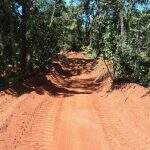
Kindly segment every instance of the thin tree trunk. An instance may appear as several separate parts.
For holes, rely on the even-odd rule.
[[[14,30],[15,28],[14,22],[13,11],[15,11],[15,9],[13,6],[11,11],[12,11],[10,14],[10,35],[11,39],[12,53],[12,58],[13,58],[15,46]],[[13,61],[13,60],[12,59],[12,61]]]
[[[9,63],[12,64],[12,58],[14,46],[14,23],[11,6],[11,1],[9,0],[4,0],[4,12],[6,15],[5,14],[6,19],[7,19],[4,27],[3,27],[5,39],[4,42],[5,40],[5,46],[4,44],[5,48],[3,49],[6,49],[9,59]],[[6,37],[7,35],[7,39],[6,41]],[[10,30],[5,29],[7,28]]]
[[[103,61],[105,65],[109,75],[112,81],[114,81],[114,76],[110,69],[108,64],[106,62],[104,58]],[[99,77],[94,80],[95,83],[98,83],[102,78],[101,74]]]
[[[27,63],[27,56],[28,52],[27,41],[26,37],[27,29],[27,8],[26,4],[23,4],[22,7],[22,14],[21,29],[21,42],[22,40],[21,45],[21,53],[20,56],[21,54],[20,62],[21,72],[23,75],[26,71]]]
[[[122,36],[126,36],[125,24],[123,14],[121,10],[119,14],[120,30],[120,35]]]
[[[107,64],[105,60],[106,59],[103,60],[108,72],[110,76],[112,81],[114,80],[114,76],[111,72],[108,65]]]
[[[56,4],[55,0],[54,1],[53,11],[51,16],[50,23],[49,27],[51,27],[51,26],[53,22],[55,12],[56,8]]]
[[[93,24],[93,20],[91,20],[91,22],[89,26],[89,45],[91,48],[92,44],[92,30]],[[93,19],[94,19],[94,18],[93,17]]]

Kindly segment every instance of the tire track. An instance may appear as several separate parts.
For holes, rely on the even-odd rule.
[[[135,111],[133,114],[131,109],[129,108],[124,104],[119,104],[117,108],[116,101],[115,104],[112,100],[108,102],[107,98],[106,100],[102,100],[104,101],[100,103],[99,100],[97,100],[93,101],[93,104],[101,121],[101,125],[108,141],[110,142],[108,142],[110,145],[111,149],[118,149],[127,150],[125,149],[137,150],[137,146],[138,148],[138,150],[144,150],[149,148],[150,142],[148,130],[145,133],[145,126],[144,122],[142,121],[143,122],[140,121],[140,125],[138,122],[136,122],[137,119],[135,115]],[[142,122],[144,123],[142,124],[141,124]]]
[[[37,111],[36,116],[33,124],[32,127],[31,131],[28,133],[28,137],[25,138],[23,142],[22,142],[18,148],[19,149],[32,149],[30,148],[37,150],[37,149],[44,150],[55,150],[56,148],[56,144],[54,139],[56,128],[56,127],[58,120],[59,114],[61,111],[62,101],[60,100],[56,100],[49,102],[49,100],[47,101],[45,101],[38,112]]]
[[[17,149],[17,147],[23,143],[24,143],[24,140],[25,136],[29,134],[32,130],[36,133],[37,129],[35,127],[35,131],[34,128],[35,124],[39,125],[43,130],[43,123],[45,118],[47,122],[45,125],[46,129],[51,125],[53,121],[56,116],[58,110],[56,108],[56,104],[49,100],[42,100],[35,108],[32,113],[26,112],[25,114],[23,111],[17,112],[19,108],[17,107],[16,111],[15,111],[8,117],[11,123],[10,125],[5,121],[5,123],[7,126],[7,128],[3,129],[3,133],[1,135],[1,140],[3,144],[4,149],[7,150],[12,150]],[[11,128],[16,125],[16,130],[15,128],[13,132]],[[45,137],[43,138],[49,140],[49,138]],[[58,105],[59,107],[59,103],[57,103]],[[47,133],[49,131],[48,129]],[[44,135],[46,135],[45,132]],[[34,133],[33,136],[35,136]],[[50,142],[51,141],[47,142],[50,143]],[[20,109],[21,111],[21,108]],[[49,117],[51,118],[48,118]],[[42,140],[42,137],[41,138]]]
[[[42,105],[45,101],[42,101],[35,109],[33,112],[34,113],[28,114],[29,113],[25,114],[20,114],[20,117],[18,114],[17,116],[13,115],[12,119],[13,125],[16,125],[17,129],[15,133],[14,134],[10,133],[13,131],[8,131],[7,136],[5,141],[9,141],[8,145],[7,143],[7,148],[8,150],[12,150],[16,149],[19,144],[20,146],[20,144],[22,141],[25,135],[30,131],[35,120],[36,115],[39,110],[41,109]],[[10,127],[11,129],[11,126]]]

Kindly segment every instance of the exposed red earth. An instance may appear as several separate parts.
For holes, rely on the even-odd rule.
[[[18,87],[11,88],[1,92],[0,97],[0,150],[150,150],[150,93],[149,89],[133,83],[126,84],[112,89],[112,83],[109,77],[104,64],[102,60],[97,63],[89,59],[85,58],[84,54],[72,53],[67,54],[67,58],[54,62],[55,69],[51,73],[50,71],[44,76],[30,80]],[[95,82],[95,79],[99,77],[100,75],[99,82]]]

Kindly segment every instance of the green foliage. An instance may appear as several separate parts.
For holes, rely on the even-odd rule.
[[[27,36],[28,42],[29,40],[29,45],[31,53],[31,57],[30,61],[33,65],[40,66],[40,64],[45,63],[43,62],[51,59],[60,51],[60,50],[62,46],[62,43],[61,43],[63,35],[63,30],[62,25],[63,27],[63,22],[61,18],[55,18],[52,25],[50,27],[50,19],[49,21],[46,17],[45,19],[45,13],[50,13],[47,11],[43,13],[39,12],[39,14],[33,15],[30,17],[29,22],[29,28]]]
[[[88,54],[88,55],[91,59],[95,59],[97,57],[96,50],[93,50],[93,48],[89,46],[83,46],[82,45],[81,50],[87,54]]]
[[[146,9],[140,12],[136,9],[136,5],[143,4],[147,6],[146,0],[142,0],[124,1],[120,0],[116,1],[110,0],[111,1],[102,0],[104,1],[96,0],[87,0],[79,1],[79,3],[70,5],[65,5],[65,0],[32,0],[1,0],[0,5],[0,86],[15,84],[21,80],[25,74],[29,74],[33,69],[41,67],[46,63],[51,62],[56,55],[62,50],[69,50],[84,51],[89,54],[93,58],[102,57],[105,59],[113,60],[114,78],[122,78],[143,84],[148,85],[150,81],[150,71],[149,69],[150,63],[150,11]],[[22,8],[22,13],[18,9],[20,5]]]
[[[39,0],[32,3],[30,0],[26,1],[22,1],[18,0],[14,1],[10,0],[7,0],[0,3],[0,7],[2,7],[2,13],[0,10],[0,20],[3,22],[0,25],[0,78],[4,78],[4,84],[6,85],[16,84],[24,75],[29,73],[33,69],[37,68],[52,60],[55,56],[60,51],[63,46],[63,37],[64,29],[62,28],[64,25],[64,20],[63,13],[65,10],[65,6],[63,1],[61,1],[54,3],[50,0],[48,4],[45,0]],[[22,6],[22,14],[18,13],[16,5]],[[6,83],[7,80],[7,84]]]
[[[127,80],[131,82],[136,82],[145,85],[149,85],[150,81],[150,76],[149,78],[150,70],[149,68],[150,64],[149,54],[150,50],[150,25],[148,20],[150,20],[149,14],[150,15],[149,11],[146,11],[140,12],[136,10],[131,10],[130,7],[124,5],[125,9],[125,11],[124,15],[120,16],[119,12],[124,10],[122,10],[122,7],[119,7],[115,5],[110,5],[111,9],[115,11],[110,16],[106,14],[110,12],[109,8],[104,8],[106,9],[102,11],[106,11],[107,13],[99,17],[99,15],[95,20],[94,27],[94,41],[92,44],[93,48],[97,51],[97,57],[103,57],[104,59],[108,59],[113,61],[113,73],[115,78],[122,78]],[[118,7],[117,9],[115,8]]]
[[[69,6],[68,5],[67,10],[64,15],[65,22],[64,29],[64,37],[63,41],[64,47],[62,48],[69,50],[67,49],[72,50],[79,51],[81,48],[83,44],[84,39],[84,35],[83,20],[81,16],[79,15],[81,15],[81,11],[79,7],[77,6]]]
[[[114,63],[115,77],[117,78],[121,78],[126,79],[131,82],[137,82],[146,85],[149,83],[150,79],[148,75],[149,75],[150,71],[148,67],[150,64],[148,61],[144,61],[140,55],[128,44],[124,38],[119,36],[117,42],[118,42],[117,47],[115,54],[113,58]]]

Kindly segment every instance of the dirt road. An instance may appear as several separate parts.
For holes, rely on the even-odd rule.
[[[101,69],[95,69],[89,73],[85,72],[79,75],[70,77],[63,81],[60,77],[54,80],[62,84],[55,86],[54,90],[50,91],[52,87],[49,88],[50,84],[45,82],[47,82],[53,78],[49,75],[47,75],[47,80],[42,81],[42,84],[35,88],[17,97],[10,94],[2,93],[0,97],[0,150],[150,150],[150,99],[149,90],[135,84],[128,84],[123,87],[110,91],[110,87],[111,83],[109,78],[105,78],[98,84],[93,82],[100,73],[104,71],[104,65],[100,64]],[[56,94],[50,94],[52,91]]]

